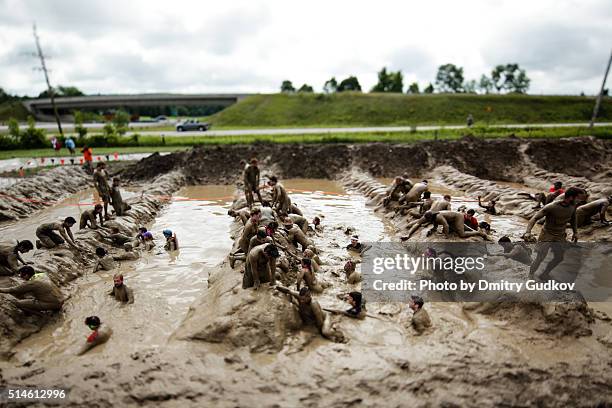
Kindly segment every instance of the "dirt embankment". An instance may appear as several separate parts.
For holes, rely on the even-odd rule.
[[[73,231],[76,241],[84,249],[80,251],[65,247],[50,250],[44,249],[36,250],[31,258],[34,267],[37,272],[44,272],[50,280],[61,288],[64,296],[69,296],[71,291],[77,289],[70,283],[91,269],[95,258],[94,252],[97,247],[103,247],[113,254],[123,251],[111,247],[108,242],[99,231],[88,229]],[[173,172],[157,178],[147,185],[146,194],[126,200],[133,207],[125,216],[116,218],[106,223],[109,227],[114,226],[118,227],[122,233],[133,237],[138,227],[152,220],[167,201],[159,198],[171,194],[179,188],[184,182],[184,178],[180,172]],[[0,339],[0,356],[5,358],[10,354],[10,350],[18,341],[39,330],[50,318],[47,314],[37,315],[26,314],[14,306],[9,300],[10,295],[0,294],[0,331],[2,335]],[[54,181],[60,185],[72,183],[76,173],[80,178],[80,172],[75,169],[59,169],[53,172]],[[41,186],[49,177],[43,176],[31,180],[31,185]],[[91,176],[80,179],[82,183],[88,183]],[[21,281],[16,278],[11,284],[17,284]],[[7,280],[3,280],[3,285],[8,284]]]
[[[392,177],[406,172],[412,175],[421,174],[441,165],[451,166],[462,172],[485,179],[521,182],[538,166],[546,172],[560,172],[590,178],[599,177],[612,169],[612,141],[595,139],[590,137],[547,140],[530,140],[515,138],[488,140],[467,137],[456,141],[430,141],[411,144],[393,144],[381,143],[359,144],[269,144],[233,145],[213,147],[198,147],[186,152],[179,152],[164,156],[153,155],[141,161],[125,172],[131,180],[148,179],[174,169],[183,169],[189,183],[226,183],[237,179],[241,172],[239,161],[255,156],[267,167],[275,167],[284,178],[335,178],[343,171],[357,167],[377,177]]]

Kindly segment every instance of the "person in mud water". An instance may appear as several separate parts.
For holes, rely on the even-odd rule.
[[[124,284],[124,278],[122,274],[117,274],[113,276],[113,287],[108,294],[118,301],[123,303],[132,304],[134,301],[133,291]]]
[[[257,229],[258,229],[261,216],[261,212],[260,208],[256,207],[252,209],[250,217],[242,229],[241,235],[238,241],[238,247],[235,252],[229,255],[230,266],[233,270],[236,260],[246,261],[249,245],[251,238],[257,234]]]
[[[311,293],[315,293],[317,294],[322,293],[325,288],[331,286],[325,282],[319,282],[314,272],[311,259],[307,258],[303,258],[301,262],[301,267],[297,277],[296,284],[298,292],[300,290],[302,281],[303,281],[309,289]]]
[[[503,236],[498,240],[498,244],[502,246],[504,252],[498,256],[500,256],[520,262],[526,265],[531,265],[532,260],[531,257],[531,250],[523,243],[512,243],[508,236]]]
[[[110,187],[108,181],[109,176],[104,162],[99,162],[96,167],[96,169],[93,174],[94,185],[99,195],[103,202],[104,206],[104,216],[106,219],[110,219],[108,212],[108,206],[111,201],[110,191]]]
[[[260,284],[269,282],[270,286],[274,286],[276,283],[276,260],[281,256],[275,244],[268,243],[254,247],[248,255],[246,261],[249,265],[249,269],[245,268],[245,271],[243,275],[243,288],[246,289],[252,287],[256,290],[262,285]]]
[[[333,327],[329,313],[324,312],[318,302],[313,299],[308,287],[303,287],[297,292],[281,286],[276,286],[277,290],[290,296],[290,302],[297,307],[302,323],[306,325],[314,325],[323,337],[336,342],[344,342],[344,336],[342,332]]]
[[[99,345],[106,343],[110,338],[113,332],[111,328],[107,326],[102,327],[102,322],[98,316],[90,316],[85,319],[85,324],[92,332],[87,336],[85,344],[83,345],[77,353],[77,355],[82,355],[91,349]]]
[[[100,222],[100,227],[104,227],[104,221],[102,213],[103,211],[103,206],[100,204],[96,204],[93,209],[86,210],[82,213],[80,218],[79,229],[84,229],[89,226],[89,228],[94,229],[98,229],[98,225],[96,221],[96,217],[98,217]]]
[[[356,284],[362,281],[362,277],[361,273],[356,271],[356,263],[352,260],[348,260],[345,264],[343,268],[343,271],[346,277],[347,283],[352,284]]]
[[[0,242],[0,276],[11,276],[17,273],[19,269],[19,262],[23,265],[33,264],[30,262],[26,262],[21,258],[20,254],[26,253],[34,249],[32,242],[28,240],[22,240],[24,241],[10,242]]]
[[[28,312],[57,311],[61,309],[63,302],[63,297],[58,287],[44,274],[35,274],[34,267],[27,265],[19,269],[18,273],[24,283],[16,286],[5,288],[0,288],[0,293],[8,294],[16,297],[10,300],[15,306],[24,311]]]
[[[103,247],[98,247],[95,251],[98,258],[94,266],[93,271],[94,273],[100,270],[108,271],[113,270],[116,266],[115,262],[112,256],[108,254],[108,253]]]
[[[351,238],[351,242],[346,247],[347,250],[353,252],[361,253],[365,251],[367,249],[366,245],[362,244],[359,240],[359,239],[358,235],[353,235]]]
[[[38,239],[36,242],[37,249],[44,248],[50,249],[62,244],[66,243],[73,248],[79,249],[75,241],[71,231],[71,227],[76,224],[76,220],[72,217],[68,217],[63,220],[51,223],[46,223],[39,226],[36,230],[36,235]]]
[[[418,335],[423,334],[426,330],[432,326],[432,323],[428,313],[423,307],[424,305],[424,300],[419,296],[413,295],[409,302],[409,306],[413,313],[411,321],[411,325]]]
[[[526,240],[533,240],[531,232],[536,223],[543,218],[545,219],[543,227],[538,238],[537,254],[535,259],[531,265],[529,276],[533,278],[543,260],[544,260],[550,250],[553,254],[553,258],[548,264],[544,271],[538,279],[547,280],[551,271],[562,262],[564,249],[562,243],[567,242],[566,237],[566,229],[569,222],[573,232],[572,242],[577,242],[578,238],[576,219],[576,202],[584,199],[585,194],[584,190],[574,187],[570,187],[565,193],[562,201],[555,201],[545,206],[534,215],[529,222],[523,237]]]
[[[271,176],[267,184],[272,188],[272,194],[271,207],[279,213],[283,213],[284,214],[292,212],[291,209],[292,205],[288,194],[285,188],[278,180],[277,176]]]
[[[496,205],[496,200],[490,200],[488,204],[483,204],[481,200],[481,196],[478,196],[478,204],[481,208],[485,208],[484,212],[492,215],[496,215],[497,214]]]
[[[120,189],[121,182],[118,177],[114,177],[112,181],[112,186],[110,192],[110,196],[112,205],[116,215],[119,216],[123,216],[127,211],[131,209],[131,206],[123,201]]]
[[[488,237],[484,231],[465,231],[464,214],[456,211],[443,211],[437,212],[427,211],[419,221],[412,226],[408,233],[407,238],[410,238],[414,232],[419,229],[420,225],[433,224],[432,230],[428,231],[427,236],[431,235],[437,231],[438,225],[442,225],[444,235],[448,237],[450,232],[456,232],[461,238],[465,238],[475,236],[480,236],[488,240]]]
[[[260,171],[258,165],[258,161],[256,158],[252,158],[249,165],[244,168],[243,174],[244,190],[247,203],[248,207],[252,208],[254,201],[253,192],[257,195],[259,202],[262,203],[263,201],[259,190],[260,176]]]
[[[176,233],[174,233],[170,230],[165,228],[162,232],[166,240],[166,242],[164,246],[164,249],[168,251],[175,251],[179,249],[178,239],[177,238]]]
[[[288,241],[292,243],[297,247],[298,244],[302,246],[302,252],[314,243],[307,237],[303,230],[294,225],[291,217],[287,216],[283,220],[283,229]]]

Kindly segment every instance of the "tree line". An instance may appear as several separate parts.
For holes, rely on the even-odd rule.
[[[417,82],[410,83],[406,89],[406,93],[413,94],[418,94],[422,93],[429,94],[436,92],[441,93],[477,93],[488,94],[493,92],[502,93],[516,93],[523,94],[527,93],[531,81],[524,69],[520,68],[519,64],[513,63],[495,66],[489,75],[484,74],[478,79],[465,80],[463,68],[450,63],[441,65],[438,69],[434,83],[430,83],[421,90]],[[395,72],[383,67],[378,73],[378,81],[369,92],[398,93],[404,93],[404,79],[401,69]],[[351,76],[339,82],[333,77],[324,83],[323,88],[324,93],[331,93],[349,91],[362,92],[362,88],[356,76]],[[313,86],[304,83],[300,88],[296,89],[290,80],[283,80],[280,90],[284,93],[314,93]]]

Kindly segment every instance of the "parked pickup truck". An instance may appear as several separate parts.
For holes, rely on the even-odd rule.
[[[191,119],[179,123],[176,125],[176,129],[178,132],[187,131],[191,131],[195,130],[200,131],[205,131],[209,129],[211,125],[209,123],[201,122]]]

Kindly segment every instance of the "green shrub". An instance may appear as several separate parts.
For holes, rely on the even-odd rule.
[[[37,129],[34,118],[30,116],[28,119],[28,126],[25,131],[20,131],[19,134],[20,148],[30,149],[48,147],[48,142],[45,136],[45,131],[42,129]]]

